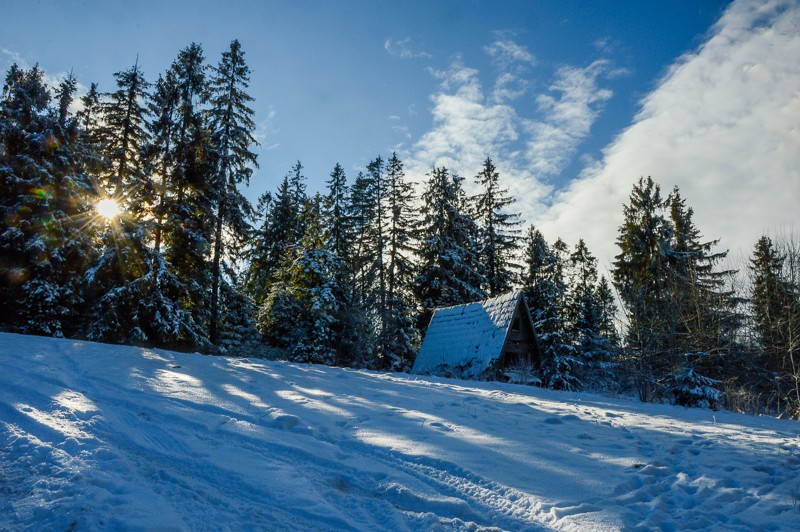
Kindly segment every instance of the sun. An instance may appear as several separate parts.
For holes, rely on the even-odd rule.
[[[120,214],[121,210],[119,206],[116,201],[110,198],[106,198],[99,201],[95,204],[95,209],[101,217],[112,220]]]

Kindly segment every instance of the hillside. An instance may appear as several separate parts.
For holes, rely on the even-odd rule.
[[[622,528],[788,530],[800,527],[800,423],[579,394],[570,394],[497,383],[473,383],[247,359],[222,358],[0,333],[0,530],[221,530],[266,530],[573,529],[617,530]]]

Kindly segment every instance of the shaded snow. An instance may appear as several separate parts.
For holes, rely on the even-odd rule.
[[[0,530],[226,530],[420,530],[437,529],[578,530],[659,529],[794,530],[800,523],[796,496],[800,487],[800,423],[551,391],[498,383],[477,383],[242,359],[220,358],[0,333]]]

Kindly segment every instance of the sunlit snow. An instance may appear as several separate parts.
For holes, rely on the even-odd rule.
[[[800,522],[800,422],[643,403],[628,399],[556,392],[509,384],[469,382],[244,359],[231,359],[0,333],[0,530],[451,530],[576,530],[663,529],[796,530]]]

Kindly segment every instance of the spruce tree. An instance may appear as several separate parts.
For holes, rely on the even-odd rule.
[[[49,109],[51,96],[38,65],[26,70],[14,65],[7,72],[0,102],[0,216],[4,222],[0,235],[0,303],[6,308],[18,308],[19,312],[4,315],[4,325],[26,333],[62,336],[75,333],[80,323],[82,301],[79,291],[80,280],[94,258],[91,234],[94,230],[92,204],[96,197],[83,163],[79,135],[70,116],[62,116],[61,109]],[[60,86],[60,103],[71,98],[74,89],[68,81]]]
[[[564,278],[566,244],[559,238],[552,249],[538,230],[531,226],[526,234],[523,257],[524,265],[522,281],[524,293],[532,315],[542,357],[540,371],[544,384],[554,389],[573,390],[579,389],[581,385],[578,375],[581,368],[581,361],[571,337],[569,323],[565,315],[566,293],[567,289]]]
[[[213,238],[214,243],[212,255],[209,338],[214,345],[218,342],[220,313],[220,287],[225,281],[222,277],[226,241],[241,245],[250,235],[250,221],[253,216],[252,206],[236,187],[242,183],[248,186],[253,167],[257,167],[256,156],[250,148],[258,144],[253,136],[255,125],[252,119],[254,112],[247,104],[254,99],[245,92],[249,84],[249,69],[244,60],[244,54],[238,41],[234,39],[228,51],[224,52],[210,84],[211,91],[209,116],[217,168],[213,179],[214,196],[216,203],[215,224]]]
[[[673,228],[663,213],[669,201],[662,198],[660,187],[649,177],[645,179],[640,178],[633,188],[628,204],[623,206],[624,221],[619,230],[617,241],[620,252],[615,259],[612,272],[614,283],[624,304],[628,323],[626,343],[629,351],[630,371],[640,397],[644,401],[651,400],[656,392],[658,378],[668,375],[673,357],[664,355],[672,335],[670,329],[674,323],[667,318],[671,302],[668,287],[669,280],[667,253]]]
[[[57,102],[57,121],[60,127],[65,130],[68,128],[69,108],[74,99],[75,92],[77,88],[77,80],[72,71],[60,82],[55,94],[55,98]]]
[[[305,232],[303,212],[309,198],[306,190],[305,177],[302,172],[303,168],[302,163],[298,160],[288,174],[291,205],[291,216],[288,220],[293,224],[291,230],[298,242]]]
[[[616,334],[613,324],[615,309],[614,299],[607,282],[604,278],[598,281],[596,258],[590,252],[581,238],[569,257],[568,289],[566,307],[566,313],[571,329],[571,337],[576,347],[582,366],[580,373],[580,381],[601,386],[609,381],[616,351]]]
[[[386,222],[385,238],[386,242],[386,302],[384,330],[382,340],[380,362],[383,367],[389,367],[395,370],[409,369],[415,356],[418,335],[412,319],[413,299],[411,288],[414,273],[413,256],[413,185],[406,181],[402,162],[394,152],[387,162],[385,184]]]
[[[476,199],[476,212],[480,225],[480,257],[486,269],[486,292],[492,297],[507,292],[513,284],[513,271],[515,267],[512,260],[519,247],[518,227],[520,223],[518,214],[506,212],[516,200],[509,196],[507,190],[501,188],[499,182],[499,174],[488,156],[481,171],[476,177],[476,181],[483,189]]]
[[[294,199],[288,173],[282,181],[275,195],[270,194],[262,196],[259,206],[263,222],[257,230],[249,251],[250,264],[246,275],[244,287],[259,309],[264,302],[279,269],[292,260],[292,248],[298,244],[301,236],[296,232],[302,223]]]
[[[429,180],[422,196],[421,219],[417,235],[419,263],[413,290],[421,309],[420,326],[425,328],[435,307],[456,305],[481,300],[486,296],[482,288],[485,282],[484,271],[477,252],[477,225],[465,210],[466,205],[460,177],[450,174],[446,167],[435,168],[428,174]]]
[[[257,226],[254,228],[249,246],[246,247],[244,252],[248,265],[243,275],[242,290],[253,302],[256,309],[263,300],[264,295],[270,276],[268,269],[270,261],[269,257],[271,245],[269,240],[270,216],[273,205],[273,197],[271,192],[267,191],[259,197],[254,214],[254,220]]]
[[[174,70],[170,70],[163,76],[159,76],[147,104],[150,120],[147,124],[150,140],[146,150],[148,172],[151,176],[155,192],[153,215],[154,248],[156,253],[160,253],[163,239],[164,223],[171,200],[176,191],[174,179],[176,175],[174,164],[175,158],[175,140],[174,135],[177,128],[177,115],[180,95]]]
[[[147,84],[137,62],[130,70],[115,74],[119,88],[100,103],[101,119],[96,137],[103,152],[104,171],[102,175],[106,194],[115,197],[123,208],[119,216],[107,222],[103,245],[104,253],[83,279],[86,293],[92,304],[91,317],[86,334],[90,339],[99,341],[190,350],[205,346],[205,332],[185,304],[192,298],[186,282],[178,277],[161,254],[158,238],[156,247],[151,246],[153,234],[159,230],[158,207],[166,194],[165,190],[159,190],[158,181],[166,188],[166,177],[157,175],[157,170],[171,170],[165,166],[153,163],[154,145],[164,139],[149,142],[148,131],[162,132],[146,122],[149,110],[164,112],[151,104],[145,109]]]
[[[97,83],[91,83],[89,90],[80,98],[82,109],[76,114],[76,118],[83,132],[92,133],[98,128],[98,115],[100,111],[100,96]]]
[[[663,392],[680,401],[686,401],[685,382],[687,375],[711,379],[723,376],[724,356],[733,340],[737,326],[734,310],[736,302],[732,292],[725,289],[725,280],[733,271],[716,271],[715,267],[725,256],[727,252],[714,252],[717,241],[703,242],[693,220],[693,210],[687,207],[677,188],[665,199],[661,197],[660,188],[652,179],[640,179],[633,188],[629,205],[624,206],[625,223],[620,228],[617,242],[621,251],[615,260],[613,275],[628,317],[627,345],[634,377],[642,400],[656,398]],[[717,391],[708,396],[698,398],[695,404],[713,403],[720,397]]]
[[[704,242],[693,220],[693,210],[681,196],[678,186],[674,188],[669,200],[669,218],[672,225],[672,239],[667,254],[669,265],[669,288],[672,303],[670,320],[674,321],[671,351],[678,355],[678,361],[673,366],[673,395],[679,402],[692,405],[699,404],[715,405],[722,395],[710,384],[726,377],[724,369],[728,364],[739,326],[735,310],[737,301],[732,290],[726,288],[726,282],[735,272],[727,270],[717,270],[716,266],[726,257],[727,251],[715,252],[718,240]],[[697,387],[698,394],[691,395],[691,386],[676,381],[676,376],[685,381],[688,374],[694,379],[708,379],[707,384]],[[699,391],[708,392],[708,396],[700,396]]]
[[[165,199],[165,241],[167,245],[164,255],[180,282],[185,285],[188,293],[187,308],[191,313],[196,323],[206,330],[209,319],[211,284],[211,265],[208,259],[211,250],[215,216],[216,191],[212,185],[217,166],[212,144],[213,139],[203,111],[209,96],[203,52],[200,45],[193,43],[179,53],[171,68],[174,75],[178,98],[175,116],[177,120],[172,132],[172,174],[169,180],[170,191]]]
[[[343,168],[337,162],[328,182],[328,193],[324,200],[323,221],[326,247],[340,263],[337,270],[337,284],[342,292],[341,297],[341,310],[338,327],[339,338],[336,350],[336,365],[365,367],[371,363],[373,350],[373,330],[363,298],[355,289],[355,278],[353,269],[354,241],[355,235],[351,218],[350,191]]]
[[[286,262],[277,272],[261,313],[262,326],[269,343],[286,349],[289,357],[295,361],[328,364],[336,364],[342,337],[342,330],[345,317],[344,308],[346,289],[341,283],[343,277],[343,264],[327,245],[321,215],[322,197],[318,195],[307,201],[303,214],[303,224],[306,229],[299,246],[292,247],[293,260]]]
[[[146,81],[137,61],[129,70],[114,73],[118,90],[104,95],[105,99],[100,105],[102,124],[99,134],[104,158],[105,168],[101,180],[106,194],[118,203],[123,211],[140,216],[152,206],[153,198],[151,183],[144,173],[143,150],[147,140],[144,103],[149,85]]]
[[[352,251],[350,259],[350,266],[354,276],[354,286],[356,299],[367,306],[373,294],[372,290],[375,277],[373,268],[375,251],[374,247],[373,230],[377,219],[378,213],[376,184],[371,175],[359,172],[350,190],[348,213],[353,238]]]
[[[762,236],[756,243],[749,268],[751,285],[750,302],[753,324],[759,348],[761,366],[768,372],[773,390],[789,404],[791,416],[800,418],[800,270],[800,254],[796,245],[787,244],[781,247],[766,236]]]
[[[340,164],[336,163],[328,181],[328,193],[325,199],[324,217],[332,251],[343,260],[350,255],[351,237],[350,225],[347,214],[349,189],[347,185],[346,175]]]

